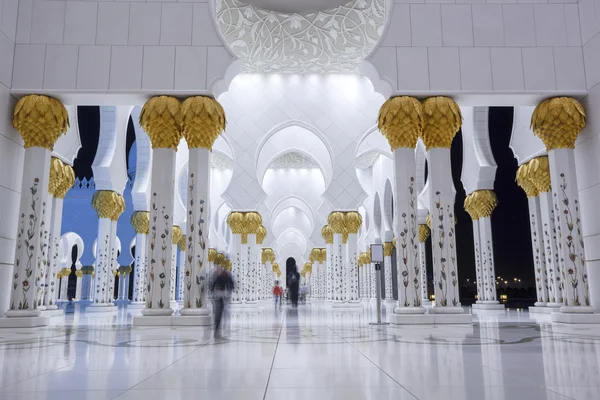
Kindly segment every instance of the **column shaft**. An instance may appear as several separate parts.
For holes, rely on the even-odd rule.
[[[112,306],[112,301],[109,296],[110,288],[110,284],[109,279],[112,278],[111,268],[112,264],[111,257],[111,220],[108,218],[100,218],[98,221],[98,231],[96,255],[94,281],[94,293],[93,304],[97,306]]]
[[[9,310],[4,314],[8,317],[26,317],[37,316],[41,313],[37,310],[37,288],[44,284],[42,265],[47,258],[47,249],[43,240],[43,232],[45,228],[42,224],[44,220],[49,197],[48,190],[50,159],[50,151],[40,147],[30,147],[25,150],[24,163],[25,167],[23,173],[20,200],[20,206],[13,278]]]
[[[358,289],[358,239],[357,234],[353,233],[348,234],[347,249],[347,279],[348,287],[346,300],[349,301],[355,302],[359,300]],[[312,273],[311,275],[311,281],[312,279]]]
[[[235,302],[240,302],[242,298],[242,290],[240,286],[242,279],[242,253],[241,234],[232,234],[230,247],[231,249],[232,275],[235,283],[232,300]]]
[[[555,218],[555,214],[551,192],[545,192],[539,194],[540,206],[540,211],[541,221],[543,225],[544,251],[546,262],[546,272],[548,280],[548,290],[549,294],[548,307],[560,307],[563,302],[563,285],[562,272],[564,260],[561,261],[558,249],[558,241],[559,233],[556,227]]]
[[[532,245],[532,251],[534,262],[534,268],[536,283],[536,289],[537,301],[534,306],[545,306],[548,301],[548,284],[549,284],[546,272],[546,261],[544,245],[544,234],[540,211],[540,205],[539,196],[528,197],[528,204],[530,219],[530,226]]]
[[[147,257],[147,241],[148,235],[141,233],[137,233],[136,236],[135,259],[135,268],[133,292],[133,304],[140,304],[145,302],[146,285],[145,278],[146,280]]]
[[[47,310],[57,309],[56,303],[57,291],[57,283],[58,261],[59,257],[61,229],[62,223],[63,203],[63,199],[54,197],[52,200],[52,214],[50,230],[49,247],[49,262],[48,271],[46,276],[44,305],[45,304]]]
[[[487,303],[498,303],[497,298],[497,294],[495,282],[495,272],[493,246],[491,219],[490,217],[483,217],[479,219],[479,227],[480,241],[482,248],[482,277],[484,298],[482,300]]]
[[[419,257],[421,280],[421,297],[423,303],[429,303],[427,280],[426,256],[426,242],[419,242]]]
[[[461,306],[459,295],[457,263],[455,236],[455,220],[454,211],[455,195],[451,173],[450,148],[433,148],[428,151],[430,190],[429,188],[430,202],[432,250],[434,270],[435,298],[436,302],[431,311],[439,313],[460,313],[464,312]]]
[[[472,221],[473,229],[474,248],[475,262],[476,277],[477,297],[477,303],[481,303],[484,299],[483,276],[482,265],[483,261],[480,231],[480,223],[478,219]]]
[[[337,301],[343,301],[345,297],[344,294],[344,289],[343,256],[343,252],[342,233],[334,233],[333,237],[332,254],[333,271],[332,272],[332,300]]]
[[[173,311],[169,304],[171,273],[173,222],[172,210],[174,209],[174,199],[175,151],[169,148],[154,148],[152,163],[152,180],[151,187],[152,191],[150,217],[149,249],[148,253],[149,263],[147,267],[146,282],[148,290],[146,297],[146,308],[142,311],[142,315],[171,315]]]

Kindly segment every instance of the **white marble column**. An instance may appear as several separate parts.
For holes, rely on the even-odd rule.
[[[185,273],[186,253],[187,239],[186,235],[182,235],[178,243],[179,257],[178,261],[177,274],[177,291],[178,289],[176,299],[181,307],[184,301],[184,290],[185,284],[184,277]],[[210,275],[210,262],[209,264],[208,271]]]
[[[392,274],[392,257],[394,249],[394,242],[384,242],[384,264],[383,268],[384,276],[384,296],[386,304],[394,304],[395,302],[393,297]]]
[[[326,264],[324,288],[325,290],[325,299],[330,303],[333,299],[333,279],[332,275],[333,265],[333,229],[329,225],[325,225],[321,230],[321,234],[326,244]]]
[[[150,231],[148,239],[148,261],[146,277],[146,306],[142,311],[142,316],[134,317],[134,324],[144,324],[145,318],[173,315],[174,310],[170,306],[170,293],[173,223],[175,165],[176,151],[182,135],[181,130],[181,104],[176,98],[164,96],[158,96],[152,98],[145,103],[140,114],[140,125],[147,134],[152,144],[153,152],[152,156],[150,214]]]
[[[347,234],[346,257],[346,302],[357,303],[360,301],[358,291],[358,232],[362,224],[362,216],[356,210],[351,212],[346,212],[344,216],[345,220],[344,221]]]
[[[120,266],[118,262],[118,255],[120,251],[120,241],[117,237],[117,222],[120,215],[125,208],[125,205],[123,197],[119,195],[119,207],[123,207],[114,212],[111,222],[111,240],[110,244],[111,266],[110,270],[112,274],[112,279],[109,280],[109,297],[111,302],[115,300],[117,297],[115,294],[115,284],[116,280],[115,278]]]
[[[560,308],[560,313],[552,314],[552,320],[557,322],[578,323],[600,322],[600,315],[594,314],[595,310],[590,302],[587,271],[584,254],[579,197],[577,182],[574,148],[576,139],[586,123],[585,113],[581,104],[571,98],[562,97],[545,100],[537,106],[532,116],[532,127],[534,132],[544,143],[548,152],[548,157],[552,191],[555,227],[557,231],[558,250],[559,260],[564,260],[561,273],[563,284],[563,304]]]
[[[180,227],[174,224],[173,229],[171,245],[171,249],[170,276],[170,307],[175,310],[178,306],[176,299],[177,283],[178,279],[177,270],[177,263],[178,245],[183,235]]]
[[[72,167],[61,162],[62,173],[60,181],[57,185],[53,194],[48,253],[48,270],[46,274],[46,279],[44,295],[44,304],[47,310],[53,310],[57,309],[56,303],[57,297],[58,284],[56,275],[57,273],[59,257],[59,246],[61,234],[63,206],[64,198],[73,185],[75,180],[75,175]],[[54,168],[58,168],[57,164]]]
[[[146,279],[147,261],[148,261],[147,254],[148,254],[147,241],[149,231],[150,215],[149,211],[135,211],[131,217],[130,222],[136,233],[135,256],[135,265],[132,302],[129,307],[138,308],[142,308],[145,304],[145,297],[147,289],[145,279]]]
[[[430,228],[425,224],[419,224],[419,259],[421,279],[421,292],[422,304],[427,305],[432,305],[428,295],[427,272],[427,240],[430,234]]]
[[[245,299],[247,303],[255,303],[257,299],[258,287],[258,271],[257,258],[259,251],[256,241],[256,233],[249,233],[247,236],[247,257],[246,292],[246,297]]]
[[[93,301],[91,296],[93,292],[93,280],[94,280],[92,276],[94,272],[94,267],[89,267],[84,266],[82,269],[83,276],[81,282],[81,295],[80,300],[87,302]],[[59,285],[56,285],[57,290]]]
[[[431,216],[431,227],[432,249],[434,272],[435,302],[432,312],[440,314],[452,314],[464,312],[460,302],[458,279],[454,209],[455,193],[451,172],[450,149],[453,140],[461,125],[461,114],[457,104],[449,98],[442,97],[428,98],[423,104],[425,125],[421,135],[427,150],[428,156],[429,209]]]
[[[116,308],[113,303],[113,297],[114,279],[113,270],[116,265],[116,221],[124,209],[124,198],[115,192],[106,190],[101,191],[96,191],[92,200],[92,205],[96,211],[98,216],[98,232],[96,249],[95,274],[93,292],[93,302],[87,311],[90,312],[103,312],[114,311]]]
[[[80,301],[81,299],[82,285],[83,272],[79,269],[76,272],[77,281],[76,282],[76,288],[75,299],[76,301]]]
[[[465,201],[465,209],[470,215],[473,220],[473,231],[475,247],[478,299],[472,308],[489,309],[504,309],[504,305],[500,304],[497,299],[497,291],[496,287],[492,232],[491,225],[491,215],[497,204],[497,199],[495,193],[490,190],[477,190],[468,195]]]
[[[68,124],[67,111],[61,103],[45,96],[30,95],[22,98],[15,107],[13,123],[23,138],[25,150],[24,161],[25,166],[21,180],[20,208],[17,229],[15,260],[9,310],[4,314],[8,317],[38,317],[41,311],[37,310],[38,298],[46,282],[45,265],[48,260],[48,250],[47,241],[50,227],[45,225],[49,220],[45,215],[51,212],[51,199],[48,191],[51,151],[58,137],[66,131]],[[48,321],[36,320],[34,326],[44,325]],[[40,118],[40,113],[45,116]]]
[[[241,301],[243,292],[241,287],[242,281],[242,235],[244,228],[244,217],[242,212],[231,212],[227,218],[227,222],[231,230],[230,254],[232,265],[232,275],[235,283],[234,290],[232,294],[232,303],[240,303]]]
[[[345,231],[344,213],[340,212],[332,212],[328,218],[328,225],[332,228],[333,232],[332,257],[332,271],[331,275],[332,285],[332,293],[331,300],[335,303],[344,302],[345,296],[343,253],[343,235]]]

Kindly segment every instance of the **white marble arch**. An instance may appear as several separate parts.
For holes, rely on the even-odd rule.
[[[77,246],[77,252],[76,256],[75,263],[77,269],[81,269],[81,263],[79,262],[84,252],[84,241],[77,233],[73,232],[67,232],[61,236],[59,244],[59,265],[61,269],[66,268],[70,268],[72,264],[72,250],[74,246]]]
[[[55,144],[52,152],[52,156],[60,159],[64,163],[72,166],[80,148],[81,148],[81,142],[78,122],[77,107],[76,105],[65,105],[69,118],[69,127],[67,131],[64,135],[61,135]]]
[[[135,179],[131,193],[133,205],[135,211],[150,211],[151,170],[152,158],[152,149],[150,140],[139,124],[139,115],[141,111],[141,106],[135,106],[131,111],[131,116],[135,133],[135,138],[137,155],[136,166],[136,172]]]
[[[100,130],[98,148],[92,166],[96,190],[108,190],[116,192],[122,195],[127,181],[126,154],[126,134],[129,120],[133,106],[100,106]]]
[[[530,127],[531,123],[531,117],[535,107],[522,106],[518,107],[514,107],[514,111],[512,132],[509,144],[510,149],[512,150],[519,165],[526,163],[536,157],[542,156],[547,154],[544,143],[533,133]]]
[[[257,148],[255,158],[255,164],[258,183],[262,181],[267,170],[273,161],[282,155],[293,151],[301,153],[313,159],[322,171],[325,178],[326,188],[330,183],[333,175],[334,161],[334,153],[329,144],[326,138],[319,130],[307,123],[295,120],[291,120],[275,127],[263,137]]]
[[[287,228],[293,227],[302,233],[304,239],[308,242],[308,239],[311,235],[314,228],[308,215],[301,209],[295,206],[288,206],[280,211],[274,218],[272,224],[272,231],[274,236],[278,239]]]
[[[293,243],[297,245],[301,250],[301,254],[305,254],[309,250],[308,247],[309,243],[308,242],[301,231],[297,227],[291,226],[283,230],[277,240],[277,246],[281,254],[286,244]]]
[[[463,149],[463,158],[461,175],[461,179],[467,196],[477,190],[493,190],[497,165],[493,156],[489,139],[488,118],[489,107],[461,107],[463,119],[462,129]]]
[[[308,234],[309,237],[315,227],[315,212],[310,205],[310,204],[300,197],[295,195],[292,195],[285,197],[276,203],[271,212],[270,226],[274,226],[275,219],[280,215],[282,211],[287,209],[291,207],[295,208],[302,212],[307,217],[310,224],[310,231]],[[276,236],[275,230],[272,231]]]

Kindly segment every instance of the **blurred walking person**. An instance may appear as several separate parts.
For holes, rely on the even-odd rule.
[[[291,267],[291,272],[288,278],[287,285],[289,289],[290,293],[290,297],[292,304],[294,308],[298,306],[299,289],[300,279],[300,275],[297,271],[297,267],[295,266]]]
[[[275,305],[276,309],[279,305],[279,308],[281,308],[281,304],[283,300],[283,290],[279,285],[279,281],[275,281],[275,285],[273,289],[273,293]]]
[[[234,288],[234,281],[228,271],[219,266],[217,269],[215,278],[212,287],[214,302],[214,308],[215,320],[214,333],[215,339],[220,339],[222,336],[220,326],[221,328],[221,322],[225,306],[231,297],[231,294]]]

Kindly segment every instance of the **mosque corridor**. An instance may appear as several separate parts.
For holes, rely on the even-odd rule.
[[[566,326],[529,318],[527,313],[512,310],[504,314],[474,316],[474,326],[398,326],[372,327],[367,323],[375,319],[374,306],[355,312],[336,312],[316,306],[302,305],[297,309],[229,310],[223,340],[214,340],[211,328],[191,327],[131,327],[132,313],[123,309],[111,317],[87,316],[83,313],[67,314],[64,320],[45,328],[4,329],[0,333],[0,398],[13,400],[34,399],[88,400],[105,399],[213,399],[217,400],[300,399],[392,399],[396,400],[421,399],[528,399],[594,399],[599,390],[600,358],[600,330],[592,325]]]

